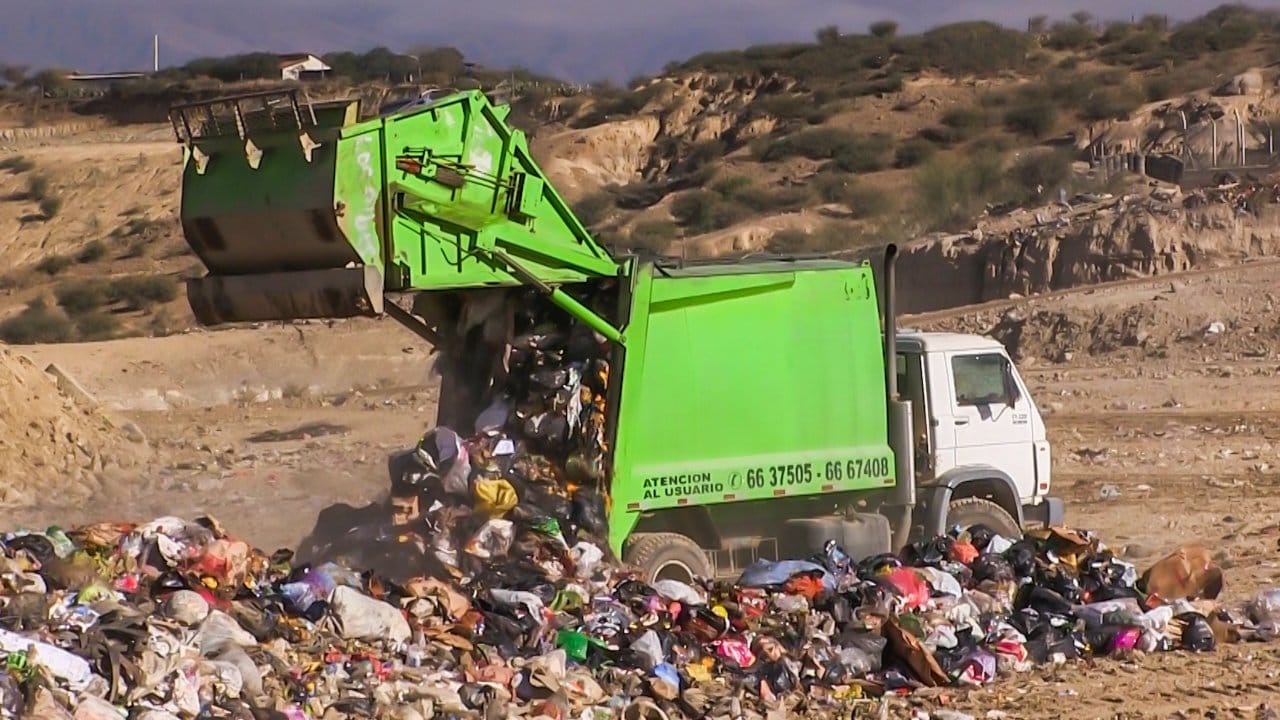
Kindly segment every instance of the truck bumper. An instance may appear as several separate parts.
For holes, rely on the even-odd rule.
[[[1065,511],[1065,506],[1062,498],[1052,497],[1044,497],[1039,504],[1022,505],[1024,523],[1040,523],[1045,527],[1060,526],[1064,525]]]

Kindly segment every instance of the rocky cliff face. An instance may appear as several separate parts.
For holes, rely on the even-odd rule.
[[[759,94],[783,92],[794,86],[796,81],[762,76],[734,76],[706,73],[694,73],[682,76],[658,79],[639,91],[649,95],[643,107],[632,116],[583,128],[551,134],[534,141],[533,151],[558,189],[571,201],[615,183],[621,185],[658,178],[674,171],[694,145],[719,140],[732,148],[773,130],[777,120],[752,112],[751,103]],[[578,113],[593,112],[596,108],[588,103]]]
[[[1121,203],[995,236],[977,235],[928,239],[906,249],[901,260],[900,280],[902,312],[925,312],[1020,295],[1024,296],[1133,277],[1154,276],[1274,254],[1280,249],[1280,206],[1269,203],[1251,211],[1221,201],[1188,209],[1146,199],[1139,202]]]

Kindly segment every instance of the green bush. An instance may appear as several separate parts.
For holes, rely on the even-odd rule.
[[[1081,117],[1088,121],[1098,121],[1112,119],[1124,120],[1140,107],[1144,94],[1140,91],[1126,86],[1106,88],[1094,94],[1081,110]]]
[[[78,339],[85,341],[96,341],[110,339],[115,337],[119,334],[120,324],[118,318],[113,315],[99,311],[95,311],[79,316],[75,322]]]
[[[941,118],[942,124],[958,131],[967,136],[972,136],[989,126],[990,122],[988,114],[980,108],[966,107],[959,107],[947,111]]]
[[[102,306],[108,300],[108,289],[106,284],[97,280],[74,280],[62,282],[55,290],[55,297],[59,306],[68,314],[73,316],[85,314]]]
[[[922,137],[915,137],[906,140],[898,146],[895,152],[895,166],[901,168],[907,168],[916,166],[930,158],[937,152],[938,148],[934,143]]]
[[[1051,28],[1046,45],[1054,50],[1082,50],[1093,45],[1096,39],[1094,29],[1085,23],[1056,23]]]
[[[0,170],[7,170],[15,175],[21,174],[34,168],[34,163],[20,154],[7,157],[0,161]]]
[[[64,270],[72,264],[72,259],[66,255],[57,254],[46,256],[35,265],[36,270],[50,276],[56,275]]]
[[[85,245],[77,255],[76,260],[81,263],[87,263],[94,262],[103,258],[106,253],[106,247],[100,240],[94,240]]]
[[[1138,30],[1137,26],[1125,21],[1115,21],[1107,24],[1102,35],[1098,40],[1105,45],[1110,45],[1127,41],[1129,38],[1133,37]]]
[[[1071,179],[1072,153],[1064,149],[1046,152],[1032,152],[1019,159],[1012,168],[1011,175],[1017,182],[1019,186],[1011,199],[1020,202],[1042,201],[1050,197],[1056,197],[1057,189],[1068,186]]]
[[[960,132],[953,128],[941,125],[921,129],[918,134],[919,138],[937,145],[946,146],[950,146],[962,141],[962,136]]]
[[[972,158],[964,159],[939,155],[917,168],[915,176],[916,184],[915,215],[922,220],[928,230],[959,229],[967,226],[989,201],[998,197],[1005,191],[1006,185],[1003,163],[998,155],[991,153],[982,153]]]
[[[923,34],[923,51],[926,62],[944,72],[954,75],[988,75],[1004,71],[1022,68],[1032,47],[1032,39],[1028,34],[1012,30],[991,22],[979,21],[957,23],[936,28]]]
[[[893,38],[897,33],[899,25],[895,21],[889,20],[873,22],[869,27],[869,33],[873,36],[879,38]]]
[[[839,203],[845,205],[859,218],[870,218],[883,216],[893,209],[893,200],[889,194],[878,188],[866,185],[851,175],[829,172],[819,173],[814,182],[814,187],[820,198],[826,203]]]
[[[1195,56],[1207,52],[1218,52],[1240,48],[1251,42],[1268,23],[1264,17],[1244,5],[1221,5],[1203,17],[1181,25],[1170,36],[1168,42],[1171,49],[1185,56]]]
[[[727,151],[727,145],[723,140],[713,139],[694,144],[690,148],[686,157],[686,163],[693,169],[701,168],[723,158]]]
[[[756,214],[753,210],[735,199],[726,199],[711,190],[695,190],[678,196],[673,202],[671,212],[679,225],[694,233],[704,233],[724,228],[745,220]]]
[[[740,205],[757,213],[764,213],[794,210],[809,204],[812,199],[811,193],[807,188],[799,186],[780,187],[776,186],[761,187],[754,184],[750,177],[744,176],[731,176],[718,181],[711,186],[711,190],[727,201]]]
[[[968,150],[974,154],[989,154],[1002,155],[1013,148],[1017,143],[1015,139],[1006,134],[989,134],[977,138],[969,145]]]
[[[0,323],[0,339],[12,344],[53,343],[70,341],[72,337],[72,323],[62,314],[48,308],[43,300],[37,299],[31,303],[20,313]]]
[[[704,190],[697,190],[677,196],[672,202],[671,213],[677,223],[683,226],[702,225],[707,223],[713,207],[719,200],[718,196],[712,191]]]
[[[57,215],[62,206],[62,198],[55,196],[45,196],[39,202],[39,207],[42,217],[46,220],[51,219]]]
[[[42,200],[48,195],[49,187],[49,183],[48,178],[42,175],[33,175],[27,180],[25,197],[28,199],[38,201]]]
[[[851,132],[833,128],[814,128],[801,131],[775,141],[762,143],[759,147],[758,159],[764,162],[773,162],[796,156],[800,156],[815,160],[833,159],[845,146],[858,141],[859,136]]]
[[[629,245],[635,249],[644,250],[656,253],[663,253],[677,235],[676,226],[668,220],[650,220],[636,223],[629,233]]]
[[[1144,93],[1145,97],[1148,102],[1155,102],[1169,98],[1175,95],[1175,84],[1172,78],[1165,76],[1156,76],[1148,79],[1145,84],[1144,89]]]
[[[893,137],[885,133],[876,133],[870,136],[858,137],[838,150],[834,158],[834,165],[848,172],[865,173],[883,170],[888,166],[893,153]]]
[[[752,109],[761,114],[770,116],[783,120],[803,120],[811,124],[819,124],[825,121],[830,115],[829,109],[824,107],[812,97],[790,93],[786,94],[771,94],[759,96],[752,104]]]
[[[1161,51],[1164,45],[1163,36],[1158,32],[1145,30],[1130,34],[1121,40],[1105,48],[1099,56],[1103,61],[1114,64],[1133,64],[1141,58]]]
[[[823,226],[811,232],[794,229],[785,229],[774,233],[766,243],[766,250],[772,253],[786,255],[795,255],[813,253],[828,253],[849,248],[857,241],[858,235],[847,226],[831,224]]]
[[[750,177],[741,175],[735,175],[719,179],[711,185],[711,190],[724,197],[729,197],[739,191],[752,185],[753,181]]]
[[[1007,128],[1014,132],[1040,139],[1052,132],[1057,120],[1057,109],[1051,102],[1032,102],[1010,108],[1004,115],[1004,121]]]
[[[178,284],[168,275],[133,275],[118,278],[110,282],[108,289],[109,299],[114,302],[122,302],[134,309],[147,309],[153,305],[173,301],[178,296]]]
[[[615,203],[619,208],[636,210],[650,207],[664,198],[667,193],[667,185],[663,183],[656,183],[643,181],[616,188],[615,193]]]

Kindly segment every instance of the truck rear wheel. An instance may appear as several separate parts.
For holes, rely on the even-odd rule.
[[[986,499],[977,497],[970,497],[952,501],[948,507],[946,527],[958,526],[963,529],[979,524],[985,525],[1010,540],[1022,537],[1022,531],[1014,517],[996,503]]]
[[[690,583],[696,578],[710,578],[713,574],[713,569],[701,547],[685,536],[677,533],[638,534],[626,551],[624,558],[626,563],[641,568],[645,582],[650,583],[663,579],[670,579]]]

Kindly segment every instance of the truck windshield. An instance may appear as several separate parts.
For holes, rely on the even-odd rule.
[[[1003,403],[1008,401],[1005,377],[1005,357],[997,352],[988,354],[960,355],[952,358],[952,367],[957,404],[963,406]]]

